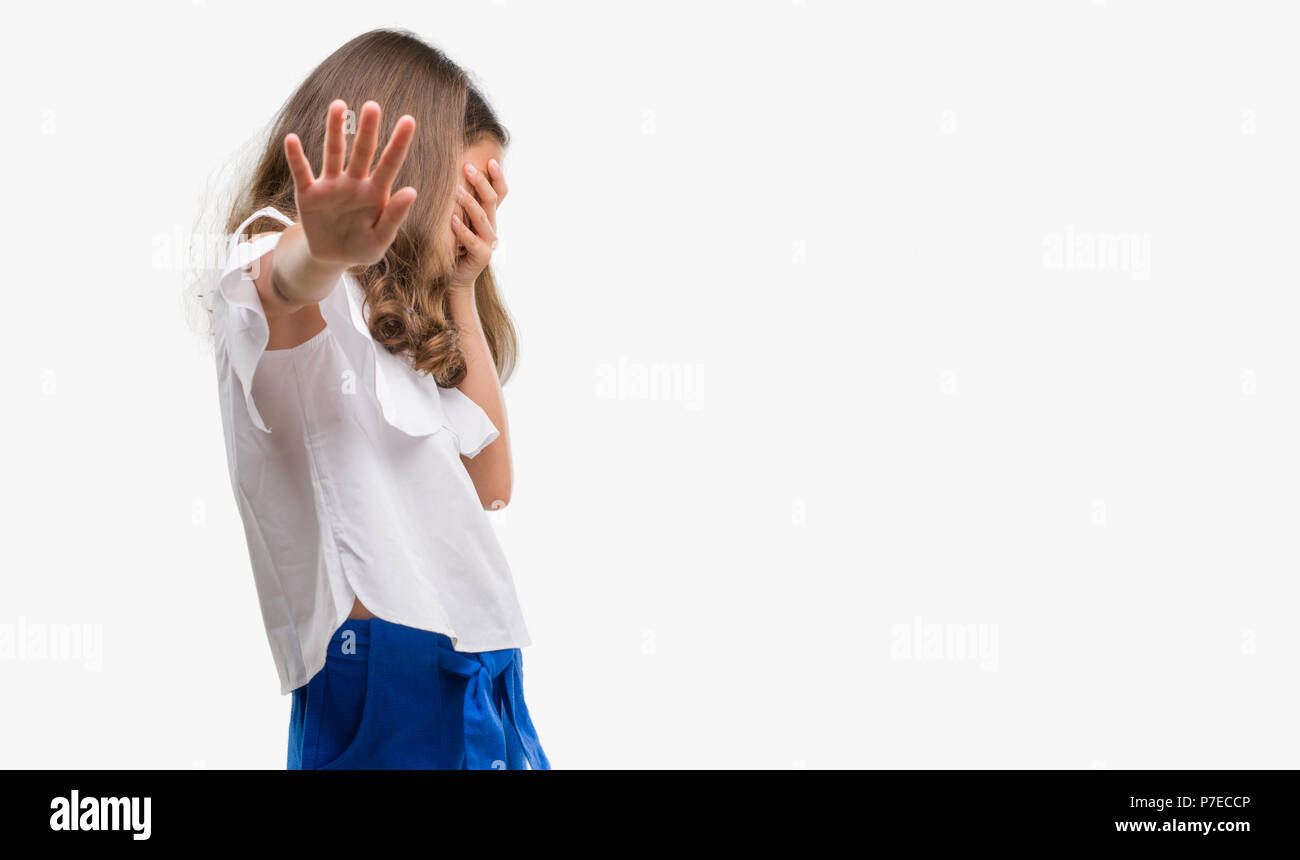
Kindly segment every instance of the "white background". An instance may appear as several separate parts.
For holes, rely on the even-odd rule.
[[[168,261],[169,242],[191,230],[211,175],[259,132],[307,71],[347,39],[375,26],[406,26],[438,45],[474,74],[513,135],[495,267],[522,339],[521,368],[507,388],[517,474],[513,503],[496,519],[532,633],[524,679],[536,726],[555,768],[1083,768],[1298,767],[1297,602],[1300,430],[1295,248],[1299,131],[1294,11],[1283,3],[1031,2],[1011,3],[687,2],[24,3],[4,10],[4,311],[3,578],[0,596],[0,767],[284,768],[290,698],[280,697],[225,462],[212,361],[181,315],[182,265]],[[14,638],[60,623],[100,631],[103,648],[71,660],[15,651]],[[1097,266],[1052,248],[1130,236],[1138,256]],[[975,652],[946,634],[974,634]]]

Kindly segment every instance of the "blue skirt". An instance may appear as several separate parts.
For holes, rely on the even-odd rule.
[[[551,769],[523,699],[521,649],[476,652],[455,652],[448,636],[374,618],[344,620],[329,642],[326,664],[310,681],[292,692],[287,769]]]

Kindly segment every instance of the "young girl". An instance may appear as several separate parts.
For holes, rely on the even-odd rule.
[[[464,71],[439,51],[406,32],[380,30],[354,38],[313,71],[279,111],[273,132],[226,225],[232,247],[211,304],[220,399],[231,478],[282,694],[292,694],[287,764],[290,769],[357,768],[550,769],[522,695],[522,648],[530,643],[509,569],[485,511],[508,503],[512,481],[510,442],[501,385],[513,368],[514,329],[496,291],[488,260],[497,242],[495,212],[508,191],[500,162],[509,137]]]

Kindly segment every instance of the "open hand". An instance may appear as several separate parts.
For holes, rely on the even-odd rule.
[[[399,119],[373,173],[369,171],[377,146],[381,109],[374,100],[363,104],[357,137],[345,170],[346,143],[343,126],[348,105],[338,98],[329,105],[321,176],[314,177],[297,134],[287,134],[283,145],[294,182],[298,216],[312,258],[325,264],[370,265],[381,261],[416,198],[416,190],[408,185],[390,196],[389,191],[406,154],[415,129],[415,120],[407,114]]]
[[[496,229],[496,210],[508,192],[501,166],[494,158],[488,161],[489,177],[468,163],[462,166],[462,185],[457,188],[456,201],[463,207],[470,222],[466,224],[453,212],[452,227],[456,240],[466,251],[458,257],[452,285],[465,289],[472,288],[478,276],[487,266],[498,241]]]

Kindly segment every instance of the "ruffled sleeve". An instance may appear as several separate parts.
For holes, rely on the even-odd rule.
[[[364,291],[355,277],[345,272],[337,288],[320,303],[320,310],[335,338],[359,376],[358,385],[372,391],[386,421],[395,428],[411,436],[424,436],[446,429],[453,433],[460,454],[472,458],[500,435],[482,408],[456,388],[442,388],[427,374],[417,373],[405,358],[391,353],[375,341],[370,332],[365,312]]]
[[[254,372],[268,342],[269,326],[254,281],[257,271],[255,264],[278,244],[281,233],[276,232],[251,242],[241,241],[243,231],[258,217],[273,217],[289,225],[293,222],[273,207],[265,207],[247,218],[231,238],[226,263],[222,271],[213,305],[214,332],[218,354],[225,354],[242,390],[251,422],[260,430],[270,433],[253,398],[252,389]]]
[[[384,419],[393,427],[411,436],[427,436],[445,429],[451,432],[462,455],[472,458],[500,435],[482,408],[457,389],[439,387],[431,377],[416,372],[405,358],[392,354],[372,339],[366,317],[363,289],[355,277],[345,272],[329,295],[319,302],[319,309],[340,348],[358,376],[357,385],[371,392]],[[244,229],[258,217],[270,216],[292,226],[293,221],[271,206],[252,214],[235,233],[214,306],[214,319],[218,340],[223,342],[234,375],[238,378],[253,425],[270,433],[252,397],[253,374],[269,340],[269,326],[253,278],[252,264],[276,246],[282,233],[277,233],[246,243],[238,242]]]
[[[459,452],[465,457],[473,458],[498,437],[499,432],[482,408],[464,393],[454,388],[439,388],[444,410],[449,420],[449,426],[457,438]]]

